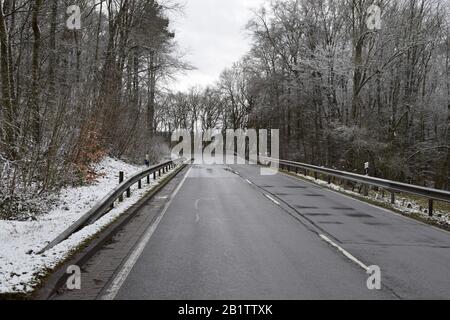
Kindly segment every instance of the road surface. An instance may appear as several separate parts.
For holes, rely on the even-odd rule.
[[[274,300],[323,299],[448,299],[450,295],[450,234],[302,180],[281,173],[274,176],[260,176],[259,167],[250,165],[220,166],[192,165],[184,174],[164,205],[127,256],[96,298],[111,299],[184,299],[191,300],[214,299]],[[377,266],[381,269],[382,290],[369,290],[366,283],[369,277],[364,267]]]

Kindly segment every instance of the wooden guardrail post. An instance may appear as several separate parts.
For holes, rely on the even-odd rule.
[[[124,179],[124,172],[120,171],[119,174],[119,184],[123,183]],[[119,198],[119,202],[123,202],[123,196],[122,194]]]
[[[363,195],[366,197],[370,196],[369,195],[369,185],[364,184],[363,189]]]
[[[429,212],[428,212],[430,217],[433,217],[434,206],[434,202],[433,199],[429,199]]]
[[[395,200],[396,196],[395,198],[395,192],[391,192],[391,204],[395,204]]]

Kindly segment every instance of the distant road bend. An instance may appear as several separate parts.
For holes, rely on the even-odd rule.
[[[395,214],[316,185],[281,173],[273,176],[261,176],[259,166],[245,165],[191,165],[178,175],[158,196],[143,207],[138,215],[111,243],[92,258],[84,269],[82,290],[78,292],[61,292],[57,299],[248,299],[285,299],[289,300],[310,299],[448,299],[450,295],[450,233]],[[382,290],[368,290],[366,268],[373,265],[381,267]]]

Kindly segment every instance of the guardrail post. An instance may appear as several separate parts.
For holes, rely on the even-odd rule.
[[[129,187],[126,192],[127,196],[127,198],[130,198],[131,196],[131,190]]]
[[[153,174],[153,178],[155,181],[157,177],[156,176],[156,170]]]
[[[369,195],[369,187],[368,185],[364,185],[363,188],[363,195],[366,197],[370,196]]]
[[[314,176],[315,180],[318,180],[318,176],[317,172],[314,172]]]
[[[138,189],[142,189],[142,182],[140,179],[138,182]]]
[[[395,204],[395,192],[391,192],[391,204]]]
[[[328,184],[330,185],[332,181],[331,182],[332,178],[331,176],[328,176]]]
[[[148,175],[147,178],[147,184],[150,184],[150,175]]]
[[[123,183],[124,179],[124,172],[120,171],[119,174],[119,184]],[[120,196],[119,197],[119,202],[123,202],[123,195],[122,195]]]
[[[433,199],[430,199],[429,202],[429,216],[432,217],[433,217],[434,206],[434,202]]]

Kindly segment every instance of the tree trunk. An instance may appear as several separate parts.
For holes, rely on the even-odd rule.
[[[15,145],[16,133],[16,116],[12,101],[12,92],[10,80],[9,49],[9,37],[2,5],[0,5],[0,55],[1,53],[0,64],[1,69],[0,71],[2,95],[1,103],[4,115],[4,121],[5,135],[4,140],[6,144],[5,150],[8,157],[12,159],[16,157]]]
[[[154,52],[152,52],[149,57],[148,74],[149,79],[148,92],[147,120],[147,128],[148,136],[149,140],[153,138],[154,133],[155,129],[154,127],[155,105],[156,78],[155,61],[156,57]]]
[[[40,118],[39,95],[39,76],[40,70],[39,63],[41,40],[41,34],[38,21],[39,12],[42,4],[42,0],[35,0],[33,8],[32,21],[32,26],[34,41],[33,43],[32,56],[31,75],[32,79],[30,97],[29,104],[31,115],[31,130],[33,139],[35,143],[39,143],[41,139],[41,123]]]

